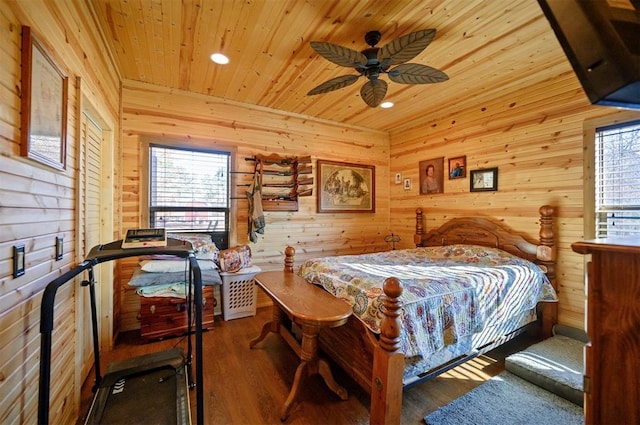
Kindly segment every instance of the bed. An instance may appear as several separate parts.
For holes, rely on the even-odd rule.
[[[549,335],[557,317],[553,222],[553,207],[544,206],[539,209],[539,241],[531,241],[494,220],[485,217],[457,218],[429,232],[424,231],[422,209],[416,209],[415,249],[354,256],[327,257],[307,260],[294,271],[294,248],[285,249],[285,270],[296,272],[310,282],[322,286],[331,293],[349,302],[354,308],[354,314],[344,326],[323,331],[320,336],[320,348],[371,395],[370,424],[400,424],[403,389],[436,376],[511,339],[529,327],[541,324],[543,336]],[[448,286],[455,289],[445,295],[437,293],[434,288]],[[433,276],[450,272],[457,276],[446,276],[444,281],[439,281]],[[496,298],[519,302],[504,305],[496,302]],[[468,281],[461,280],[462,276],[475,277]],[[426,262],[431,269],[424,275]],[[448,263],[452,258],[463,263]],[[497,278],[506,280],[496,286]],[[482,271],[472,271],[478,264]],[[419,328],[424,323],[429,331]],[[510,288],[519,288],[513,294]]]

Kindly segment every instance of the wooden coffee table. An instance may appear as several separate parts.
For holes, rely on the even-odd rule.
[[[320,374],[329,388],[333,391],[343,400],[348,399],[347,391],[336,383],[334,379],[327,361],[318,356],[318,336],[321,329],[341,326],[346,323],[348,318],[352,313],[352,309],[346,302],[334,297],[319,287],[309,283],[304,279],[289,271],[259,272],[254,278],[255,282],[264,289],[274,303],[272,320],[264,325],[259,336],[250,342],[250,349],[260,342],[271,332],[280,334],[302,360],[296,371],[292,387],[281,412],[281,420],[286,420],[293,402],[297,395],[304,377],[316,374]],[[302,328],[302,340],[299,344],[294,335],[282,324],[285,316]]]

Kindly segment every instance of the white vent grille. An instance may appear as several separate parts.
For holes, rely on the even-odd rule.
[[[221,272],[222,282],[222,289],[223,303],[222,307],[223,313],[223,317],[225,321],[233,319],[256,315],[256,308],[257,288],[253,278],[261,269],[255,265],[241,270],[235,273]]]

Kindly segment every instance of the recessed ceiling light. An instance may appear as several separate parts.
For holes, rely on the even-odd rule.
[[[215,63],[224,65],[229,63],[229,58],[224,55],[220,53],[215,53],[211,55],[211,60]]]
[[[380,104],[380,107],[385,109],[390,108],[394,106],[394,103],[389,101],[388,101]]]

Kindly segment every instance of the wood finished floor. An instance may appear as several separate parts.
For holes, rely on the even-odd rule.
[[[271,318],[270,308],[258,309],[257,316],[224,322],[221,317],[216,317],[214,329],[203,334],[204,356],[204,412],[205,424],[233,424],[244,425],[281,424],[279,413],[291,387],[298,362],[297,356],[280,336],[272,334],[252,349],[248,349],[249,341],[259,334],[263,324]],[[423,424],[424,416],[467,392],[484,381],[504,370],[504,357],[535,342],[533,338],[525,334],[491,352],[434,379],[406,390],[403,397],[402,424]],[[337,367],[332,365],[335,380],[347,389],[350,398],[344,402],[328,389],[319,374],[306,379],[286,423],[291,425],[306,424],[368,424],[368,395]],[[102,371],[112,362],[151,352],[167,349],[177,345],[186,350],[186,341],[181,337],[145,344],[140,343],[138,332],[128,332],[120,338],[113,351],[102,353]],[[88,410],[92,397],[90,389],[94,379],[92,373],[83,387],[80,423]],[[193,421],[196,417],[195,402],[195,390],[190,393]]]

